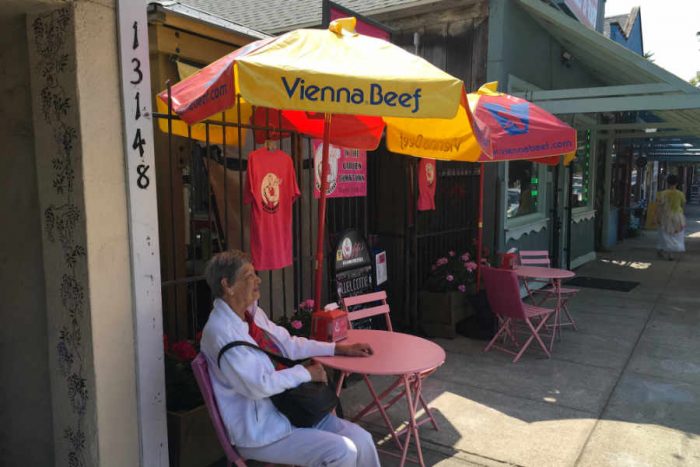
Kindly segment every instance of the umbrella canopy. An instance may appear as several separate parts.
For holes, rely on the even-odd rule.
[[[338,132],[332,133],[331,115],[364,116],[356,132],[362,143],[350,147],[373,149],[378,146],[381,133],[375,130],[383,124],[382,117],[390,118],[396,123],[412,119],[431,119],[438,120],[453,119],[463,111],[466,118],[466,103],[462,81],[448,74],[424,60],[384,40],[354,33],[355,18],[344,18],[332,22],[328,30],[295,30],[278,37],[255,42],[233,52],[159,94],[159,99],[188,124],[194,124],[235,106],[239,96],[251,105],[297,112],[288,114],[287,122],[304,121],[316,131],[322,129],[324,143],[319,210],[319,227],[316,258],[315,303],[320,308],[321,268],[323,261],[323,234],[325,214],[329,143],[337,143]],[[349,124],[358,119],[337,117],[345,120],[341,132],[346,140],[353,132]],[[367,136],[367,128],[374,128],[375,140]],[[429,149],[437,146],[431,141],[425,146]],[[320,124],[319,114],[323,114],[323,125]],[[407,142],[403,148],[411,150]]]
[[[553,165],[559,164],[561,154],[565,156],[565,164],[571,160],[576,149],[576,132],[573,128],[539,107],[523,99],[497,92],[497,81],[483,85],[476,93],[468,94],[470,124],[483,150],[478,162],[500,162],[525,159]]]
[[[480,281],[483,235],[483,219],[484,163],[526,160],[549,165],[556,165],[563,161],[566,166],[574,159],[577,145],[576,130],[541,108],[523,99],[497,92],[497,81],[483,85],[476,93],[468,93],[470,123],[483,151],[477,161],[482,163],[479,184],[479,203],[477,231],[477,285]]]
[[[225,56],[171,87],[172,110],[186,123],[194,124],[233,107],[239,94],[249,104],[277,109],[381,117],[385,116],[409,118],[452,118],[457,112],[463,90],[462,81],[448,74],[424,60],[386,41],[354,33],[355,18],[343,18],[332,23],[328,30],[295,30],[278,37],[256,41]],[[168,103],[168,92],[163,90],[158,96],[164,103]]]

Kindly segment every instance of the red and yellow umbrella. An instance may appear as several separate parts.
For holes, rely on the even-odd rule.
[[[383,126],[389,119],[396,124],[413,119],[451,119],[460,111],[466,116],[463,82],[424,60],[384,40],[354,33],[355,18],[344,18],[332,22],[328,30],[295,30],[278,37],[255,42],[220,59],[160,94],[158,98],[187,124],[193,124],[229,110],[229,115],[222,116],[228,121],[235,121],[230,111],[240,95],[246,104],[282,110],[289,122],[306,122],[306,134],[323,137],[324,145],[319,210],[319,220],[315,272],[315,304],[320,305],[329,143],[338,143],[341,137],[344,145],[374,150],[379,143]],[[335,129],[330,125],[333,117],[344,122]],[[375,129],[368,136],[367,128]],[[479,152],[475,143],[473,152]]]
[[[477,261],[481,267],[483,235],[483,217],[484,163],[520,160],[527,160],[550,165],[556,165],[563,161],[566,166],[574,159],[577,144],[576,130],[541,108],[523,99],[497,92],[497,83],[493,82],[482,86],[477,93],[468,94],[470,123],[483,151],[478,160],[482,164],[480,172],[478,228],[477,239]],[[480,281],[480,268],[477,277],[477,285]]]
[[[540,158],[571,151],[575,146],[574,130],[530,103],[496,92],[493,85],[483,87],[476,93],[466,95],[462,81],[448,74],[424,60],[384,40],[354,33],[355,18],[343,18],[333,22],[327,30],[295,30],[278,37],[254,42],[225,56],[159,94],[159,109],[176,113],[184,123],[171,124],[173,133],[202,140],[205,133],[199,123],[206,119],[235,122],[252,117],[261,123],[269,108],[281,113],[270,120],[310,136],[324,140],[315,271],[315,303],[320,306],[329,142],[340,146],[371,150],[377,148],[386,128],[386,145],[390,151],[413,156],[444,160],[475,162]],[[208,134],[209,143],[235,142],[237,136],[233,131]],[[570,151],[563,151],[559,144],[570,144]],[[540,141],[551,141],[546,148]],[[261,109],[252,113],[252,105]]]

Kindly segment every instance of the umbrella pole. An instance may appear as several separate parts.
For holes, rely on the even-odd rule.
[[[331,117],[331,113],[324,113],[324,127],[322,157],[322,166],[321,183],[318,210],[318,223],[316,253],[314,268],[315,268],[314,295],[314,311],[321,310],[322,275],[323,271],[324,243],[326,216],[326,203],[328,183],[329,161],[329,148]]]
[[[482,255],[483,233],[483,212],[484,180],[484,173],[485,163],[480,163],[479,184],[479,198],[478,219],[477,242],[477,276],[476,281],[477,287],[477,291],[480,290],[481,284]]]

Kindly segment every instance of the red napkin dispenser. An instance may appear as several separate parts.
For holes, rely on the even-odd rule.
[[[317,311],[312,314],[311,331],[311,338],[315,340],[329,342],[336,342],[347,338],[348,330],[348,319],[347,312],[343,310],[337,309],[330,311]]]
[[[501,253],[501,258],[500,269],[514,269],[516,264],[517,257],[517,253]]]

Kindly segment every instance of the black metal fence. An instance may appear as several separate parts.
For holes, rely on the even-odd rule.
[[[301,197],[293,204],[293,265],[284,269],[260,273],[262,280],[260,305],[274,319],[291,314],[299,302],[312,296],[314,254],[317,224],[317,203],[314,197],[314,166],[312,140],[294,132],[282,129],[280,121],[270,118],[262,125],[221,121],[203,122],[205,137],[195,141],[190,130],[186,137],[173,134],[173,126],[178,119],[163,113],[154,113],[155,124],[166,123],[167,132],[156,142],[158,183],[159,211],[166,210],[160,218],[163,310],[164,328],[171,338],[192,338],[204,325],[211,307],[211,297],[203,276],[205,262],[216,252],[231,248],[249,250],[250,207],[245,204],[243,195],[248,153],[260,147],[253,136],[255,132],[280,133],[285,137],[275,143],[291,157],[296,171]],[[388,282],[384,285],[389,295],[393,318],[400,328],[416,329],[417,325],[417,293],[435,260],[450,250],[462,252],[470,248],[475,237],[478,193],[478,166],[473,164],[438,162],[437,211],[416,212],[418,159],[388,153],[384,148],[368,154],[368,191],[366,197],[328,199],[326,252],[334,248],[338,234],[349,228],[355,228],[369,239],[370,245],[386,249],[388,259]],[[332,279],[326,273],[324,301],[336,300]],[[239,135],[234,144],[227,144],[225,128]],[[211,144],[210,134],[223,133],[223,144]]]

